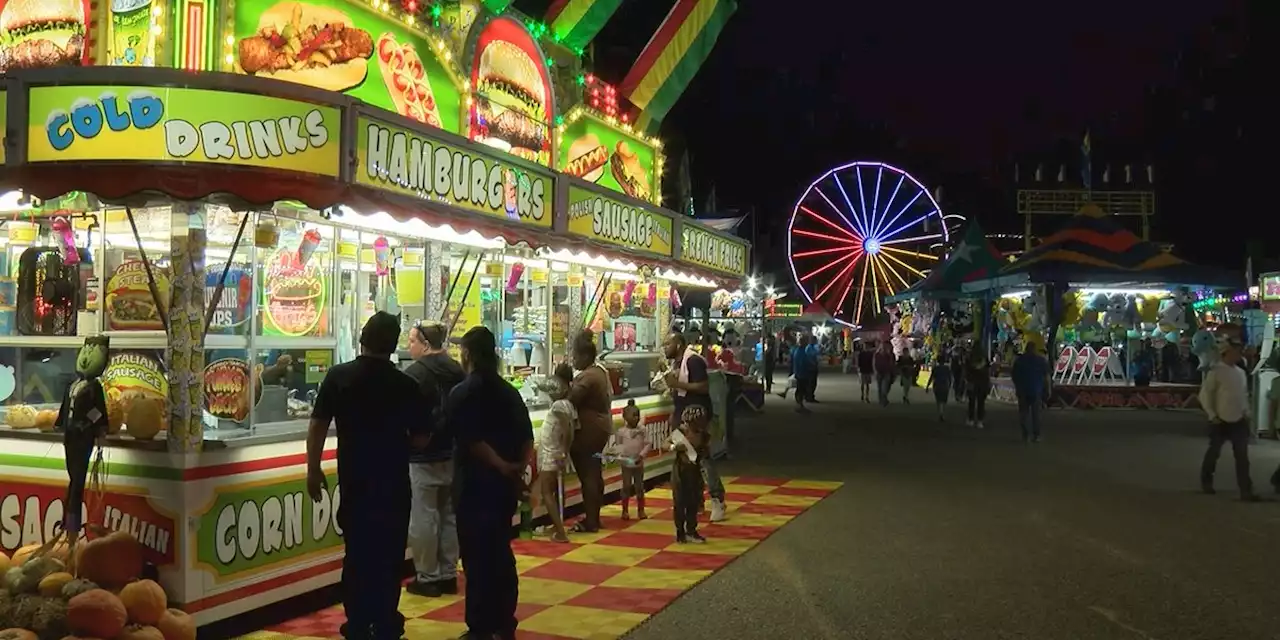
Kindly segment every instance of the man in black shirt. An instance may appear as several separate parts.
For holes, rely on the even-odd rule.
[[[467,637],[514,639],[517,624],[518,578],[510,544],[512,523],[524,485],[523,474],[533,455],[533,433],[528,411],[518,391],[500,375],[494,335],[483,326],[470,329],[460,340],[462,365],[468,376],[450,391],[446,412],[447,429],[456,439],[454,492],[456,499],[459,543],[466,580],[466,609]]]
[[[379,311],[366,324],[360,336],[361,354],[356,360],[332,367],[322,381],[311,418],[307,442],[307,490],[314,502],[329,488],[320,464],[330,424],[336,422],[338,479],[341,485],[341,499],[337,517],[346,545],[342,579],[343,598],[348,620],[341,633],[347,639],[382,640],[400,639],[404,631],[404,619],[398,612],[401,570],[406,544],[411,490],[407,470],[410,441],[426,442],[425,422],[415,415],[422,403],[416,383],[393,365],[389,358],[396,348],[400,330],[398,318]]]
[[[452,495],[454,439],[443,428],[444,400],[455,385],[465,377],[462,367],[450,357],[445,348],[447,330],[443,324],[436,322],[416,325],[410,330],[409,351],[414,360],[404,371],[419,384],[425,402],[417,412],[433,433],[426,447],[411,450],[409,471],[413,494],[409,531],[409,542],[415,567],[415,578],[405,589],[418,596],[434,597],[457,593],[457,563],[459,554],[456,518]]]

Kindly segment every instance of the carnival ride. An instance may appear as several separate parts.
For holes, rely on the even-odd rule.
[[[823,306],[837,321],[854,326],[861,325],[868,309],[879,315],[882,310],[882,297],[908,288],[938,262],[939,256],[930,254],[930,248],[940,242],[945,246],[951,233],[938,203],[922,183],[902,169],[881,162],[858,161],[833,168],[814,181],[798,200],[789,221],[787,247],[791,270],[798,288],[809,302]]]

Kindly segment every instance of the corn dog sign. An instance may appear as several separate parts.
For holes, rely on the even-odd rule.
[[[95,161],[190,162],[286,170],[338,177],[340,162],[340,116],[337,108],[266,96],[214,90],[135,86],[48,86],[29,89],[27,162]]]

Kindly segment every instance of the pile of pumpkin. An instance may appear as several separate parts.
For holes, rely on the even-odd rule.
[[[16,551],[11,559],[0,551],[0,640],[196,640],[195,621],[182,611],[168,608],[166,592],[155,581],[139,578],[143,571],[142,547],[134,537],[124,532],[115,532],[77,545],[73,555],[63,541],[50,545],[29,545]]]

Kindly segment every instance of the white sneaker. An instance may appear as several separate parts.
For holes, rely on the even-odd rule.
[[[977,421],[975,425],[977,429],[983,429],[984,425],[982,421]]]
[[[967,419],[966,422],[966,426],[971,427],[975,426],[975,421],[971,419]]]
[[[713,499],[711,502],[711,507],[710,522],[719,522],[726,519],[725,506],[721,500]]]

